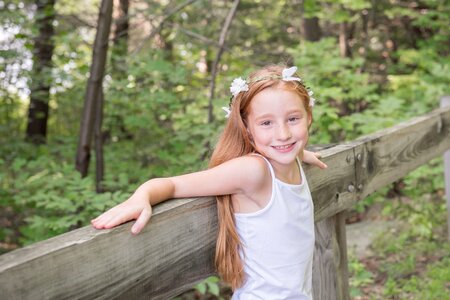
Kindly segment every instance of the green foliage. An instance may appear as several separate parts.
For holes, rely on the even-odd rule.
[[[201,98],[194,98],[186,88],[186,70],[164,59],[161,52],[148,52],[138,55],[129,61],[127,78],[112,79],[108,84],[108,92],[106,96],[104,127],[108,129],[112,142],[122,144],[128,140],[133,139],[135,157],[146,166],[151,163],[153,176],[164,176],[197,169],[204,163],[198,160],[214,132],[214,128],[206,125],[205,110],[206,102]],[[169,165],[172,173],[167,173]]]
[[[383,211],[384,215],[398,218],[407,222],[411,225],[411,234],[417,235],[428,239],[436,238],[437,233],[432,230],[445,219],[445,202],[443,198],[444,183],[443,174],[443,162],[442,158],[437,158],[407,175],[404,180],[405,186],[402,190],[403,195],[386,202]]]
[[[91,218],[108,208],[124,200],[128,195],[128,189],[118,190],[99,194],[95,192],[94,182],[91,177],[81,178],[79,173],[74,169],[73,164],[66,161],[61,157],[56,159],[62,152],[56,151],[50,146],[36,147],[17,141],[12,145],[7,145],[7,147],[13,146],[16,151],[1,161],[2,185],[2,201],[0,205],[4,207],[12,206],[23,220],[20,230],[21,234],[21,243],[25,245],[60,234],[87,224]],[[122,182],[120,187],[129,186],[129,182]],[[121,181],[127,181],[126,177]]]
[[[350,295],[353,299],[353,297],[362,296],[361,288],[370,284],[373,284],[374,280],[374,276],[372,272],[368,271],[362,263],[355,257],[354,253],[350,252],[348,256],[349,280],[350,291]]]
[[[399,298],[402,299],[450,299],[448,292],[448,285],[450,277],[449,267],[450,263],[448,252],[450,249],[450,243],[441,241],[439,242],[415,242],[410,234],[410,242],[404,247],[394,256],[391,255],[388,262],[383,263],[380,271],[385,273],[388,277],[383,290],[383,297],[391,299]],[[419,260],[424,257],[439,258],[434,262],[425,264]],[[383,248],[376,247],[383,252]]]
[[[28,51],[30,44],[30,23],[24,10],[22,1],[5,1],[0,9],[0,30],[1,34],[0,47],[0,142],[13,133],[20,133],[24,130],[26,111],[26,104],[27,100],[23,93],[26,89],[28,75],[29,77]]]
[[[414,292],[416,299],[439,299],[446,300],[450,299],[450,295],[448,292],[449,288],[450,276],[450,258],[445,256],[442,260],[428,266],[424,277],[422,278],[413,277],[404,284],[404,289],[409,292]]]
[[[432,220],[431,224],[424,218],[417,218],[421,213],[417,211],[411,212],[403,221],[399,221],[390,231],[381,233],[372,245],[373,251],[377,256],[382,258],[379,272],[387,277],[383,290],[383,297],[389,299],[449,299],[448,295],[449,269],[449,257],[450,245],[446,239],[446,211],[441,198],[441,203],[437,203],[432,215],[425,211],[424,215]],[[392,212],[403,209],[399,206]],[[421,229],[424,221],[426,230]],[[422,197],[416,197],[415,202]]]
[[[205,295],[209,293],[210,294],[214,295],[220,299],[220,293],[219,278],[216,276],[211,276],[195,286],[195,288],[200,294]]]
[[[369,82],[369,74],[360,72],[365,62],[362,58],[353,59],[340,57],[338,48],[335,39],[327,38],[315,43],[307,42],[303,43],[298,47],[290,50],[300,70],[300,75],[308,86],[314,91],[317,103],[314,109],[314,116],[313,129],[311,133],[311,143],[327,143],[340,142],[345,139],[350,139],[369,132],[372,128],[366,128],[359,126],[358,115],[353,116],[367,106],[378,106],[379,98],[377,85]],[[368,122],[360,122],[366,124]]]

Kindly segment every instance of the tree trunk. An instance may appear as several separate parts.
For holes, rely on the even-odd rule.
[[[104,176],[104,167],[103,144],[102,126],[103,114],[103,109],[104,95],[102,87],[100,87],[98,100],[96,104],[95,119],[95,130],[94,128],[95,136],[95,142],[96,164],[96,189],[97,193],[101,193],[104,191],[103,188],[102,183]]]
[[[362,46],[359,51],[360,57],[364,58],[364,62],[360,69],[360,73],[366,72],[365,71],[367,60],[367,54],[369,47],[369,35],[368,31],[369,15],[369,11],[364,9],[361,13],[362,26],[360,38],[362,42]]]
[[[26,139],[37,144],[44,143],[46,138],[47,130],[47,123],[49,111],[49,102],[51,79],[52,56],[54,47],[53,39],[54,31],[53,22],[55,18],[54,0],[36,0],[37,9],[35,19],[35,23],[38,29],[38,34],[34,39],[33,62],[30,102],[26,132]]]
[[[117,19],[115,21],[115,29],[111,57],[112,77],[116,79],[120,79],[127,75],[127,65],[126,60],[128,52],[129,25],[129,0],[120,0]]]
[[[303,39],[307,41],[318,41],[321,39],[322,33],[319,23],[319,21],[318,17],[305,17],[305,15],[304,0],[300,0],[300,18],[301,20],[300,31]]]
[[[218,70],[218,65],[224,50],[225,40],[230,26],[238,7],[240,0],[234,0],[232,7],[229,12],[227,16],[219,38],[219,48],[214,62],[212,66],[211,72],[210,89],[210,93],[208,109],[208,123],[213,123],[213,100],[215,96],[215,82]]]
[[[302,18],[302,23],[301,21],[302,27],[302,34],[304,39],[308,41],[319,41],[321,38],[322,32],[321,34],[321,29],[319,24],[319,20],[316,16],[312,18]]]
[[[121,82],[126,80],[128,75],[128,54],[129,32],[129,0],[114,0],[117,8],[113,13],[115,20],[115,27],[112,47],[111,50],[111,75],[114,82]],[[111,111],[109,117],[114,119],[114,125],[119,131],[121,135],[121,138],[131,139],[133,135],[128,132],[124,123],[124,118],[122,113],[124,104],[125,103],[121,102],[119,103],[111,104]],[[109,128],[106,130],[110,130],[113,128]]]
[[[348,36],[347,22],[341,22],[339,28],[339,36],[340,56],[343,57],[349,57],[352,55],[351,54],[348,41],[349,37]]]
[[[110,32],[113,4],[112,0],[102,0],[99,14],[97,31],[95,39],[91,66],[90,71],[90,76],[87,85],[83,113],[80,128],[80,133],[76,159],[76,168],[84,178],[87,175],[89,163],[94,120],[95,115],[96,103],[99,99],[104,73],[108,47],[108,40]]]

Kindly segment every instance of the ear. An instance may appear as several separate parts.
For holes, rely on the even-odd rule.
[[[253,139],[252,134],[247,125],[245,125],[246,130],[249,138],[251,142],[252,141],[253,143]]]
[[[253,138],[251,133],[249,129],[247,127],[246,129],[250,140],[253,141]]]

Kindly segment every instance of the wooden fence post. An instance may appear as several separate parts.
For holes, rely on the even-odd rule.
[[[349,284],[347,252],[346,230],[345,226],[346,210],[343,210],[335,215],[320,221],[315,224],[315,234],[316,238],[313,268],[313,297],[317,300],[350,300],[349,289]]]
[[[447,150],[444,154],[444,163],[445,185],[445,190],[447,202],[447,209],[448,215],[447,215],[448,237],[449,241],[450,239],[450,150]],[[448,96],[443,96],[440,101],[440,106],[441,108],[445,107],[450,106],[450,95],[446,95]]]
[[[335,258],[336,270],[337,298],[339,300],[350,300],[349,285],[349,278],[348,265],[347,250],[346,227],[346,210],[339,212],[335,217],[335,229],[337,244],[338,249],[334,250],[337,255]]]
[[[337,244],[335,234],[335,226],[334,217],[330,217],[315,223],[315,250],[313,258],[313,276],[312,280],[313,298],[317,300],[336,300],[337,290],[336,277],[335,252],[335,248],[334,244]]]

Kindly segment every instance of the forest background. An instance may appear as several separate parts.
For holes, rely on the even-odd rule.
[[[316,99],[310,144],[337,144],[398,123],[437,108],[440,97],[450,93],[449,47],[450,1],[346,0],[239,1],[171,0],[152,1],[148,0],[83,1],[53,0],[19,1],[0,1],[0,254],[89,224],[90,219],[111,206],[126,199],[138,185],[149,178],[179,174],[205,168],[212,148],[225,121],[221,107],[228,106],[230,82],[237,76],[244,77],[257,67],[272,63],[284,63],[298,66],[300,75],[313,91]],[[387,220],[394,219],[401,224],[384,233],[371,245],[376,255],[361,259],[350,255],[352,297],[356,299],[450,299],[450,247],[447,241],[442,159],[436,159],[406,177],[359,203],[350,214],[353,221],[366,218],[371,206],[382,207],[378,219]],[[214,299],[226,296],[229,291],[214,277],[196,286],[188,297]]]

